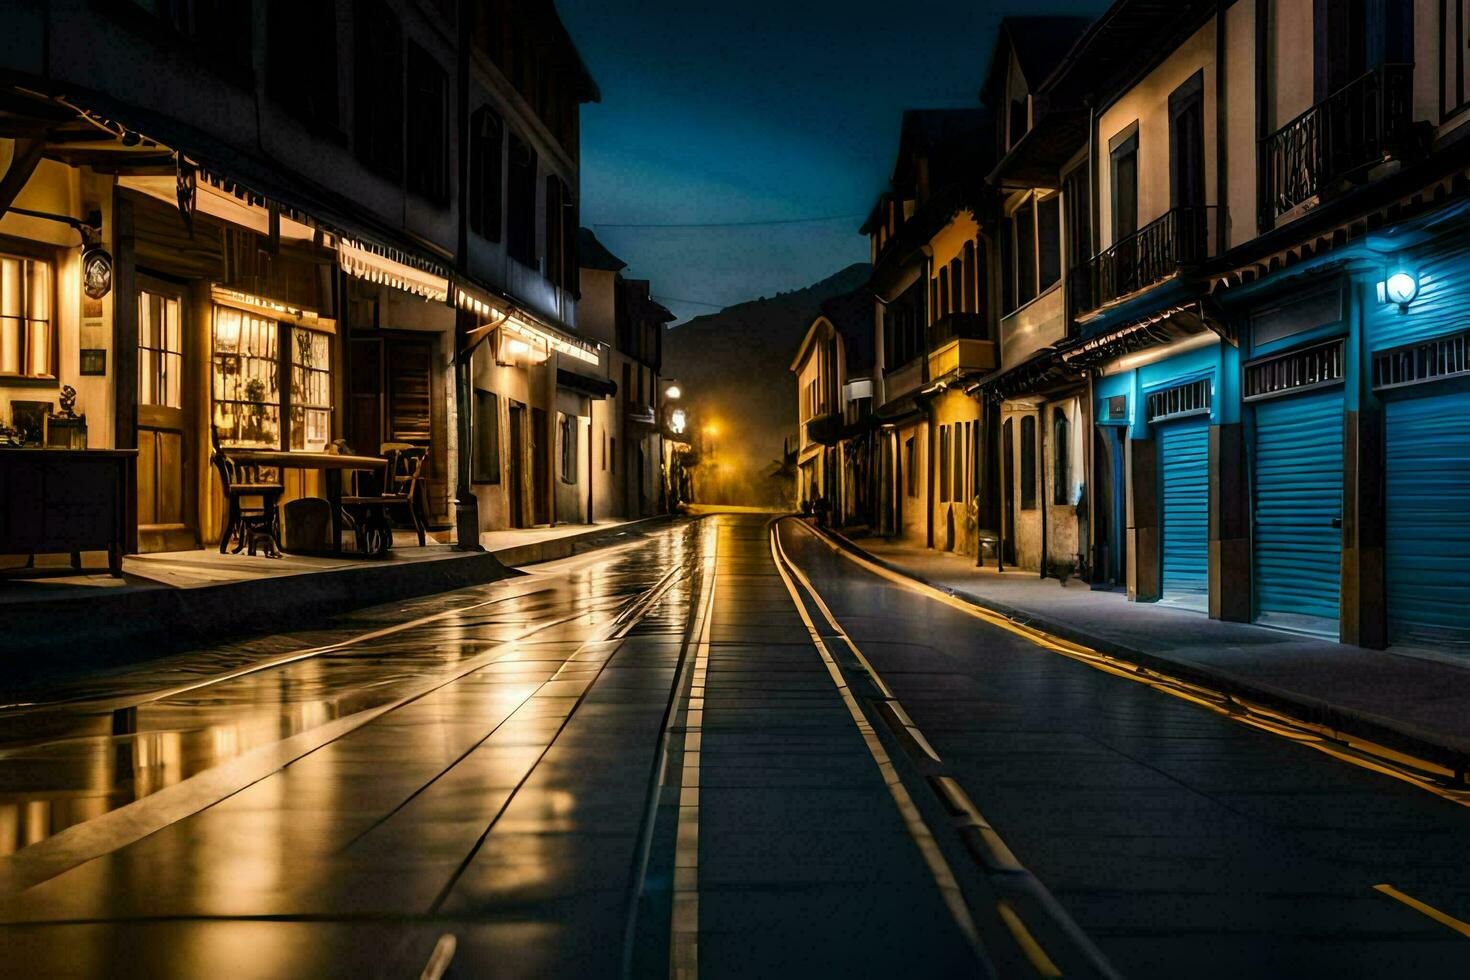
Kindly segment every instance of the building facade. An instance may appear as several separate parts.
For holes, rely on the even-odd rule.
[[[993,164],[959,168],[981,187],[935,222],[933,175],[908,117],[892,188],[867,221],[875,268],[881,532],[944,549],[958,546],[957,499],[972,500],[977,528],[996,538],[1004,564],[1126,591],[1128,597],[1364,645],[1470,649],[1470,587],[1456,569],[1470,553],[1466,503],[1470,453],[1461,431],[1470,408],[1470,341],[1458,314],[1468,286],[1463,212],[1470,202],[1465,18],[1457,5],[1430,0],[1298,0],[1160,5],[1120,0],[1097,19],[1006,18],[981,92],[989,129],[955,143],[954,159],[985,143]],[[961,328],[995,343],[995,361],[947,386],[932,335],[957,314],[977,318]],[[954,242],[975,241],[976,284]],[[956,387],[974,407],[947,406]]]
[[[588,517],[581,490],[568,496],[552,485],[570,415],[584,431],[591,416],[582,376],[605,385],[604,353],[577,330],[578,111],[598,94],[550,3],[282,2],[170,5],[76,0],[11,9],[0,54],[6,98],[0,135],[0,290],[7,305],[0,340],[0,419],[34,443],[37,418],[61,417],[61,396],[72,387],[89,449],[137,450],[128,516],[132,550],[175,550],[211,544],[221,536],[223,497],[210,461],[213,444],[307,453],[344,449],[376,456],[389,443],[427,449],[424,508],[440,539],[474,543],[482,530]],[[284,469],[288,498],[321,494],[320,472]]]
[[[872,295],[865,288],[825,301],[810,324],[790,368],[798,387],[798,429],[796,453],[796,500],[803,509],[819,507],[837,526],[873,526],[876,476],[872,465],[873,431],[872,417],[873,367]]]

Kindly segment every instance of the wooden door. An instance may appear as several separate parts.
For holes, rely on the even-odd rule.
[[[549,427],[549,417],[546,410],[532,407],[531,442],[533,489],[533,518],[536,525],[550,524],[550,453],[553,443]]]
[[[513,527],[525,527],[524,504],[525,489],[524,485],[525,421],[525,405],[511,401],[509,412],[509,423],[510,445],[506,490],[509,506],[509,520]]]
[[[139,292],[137,352],[138,370],[137,471],[139,546],[141,552],[185,550],[199,546],[194,498],[195,462],[190,451],[195,398],[185,379],[188,341],[183,293],[149,280]]]

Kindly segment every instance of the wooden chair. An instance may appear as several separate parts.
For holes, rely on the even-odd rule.
[[[247,548],[250,555],[256,555],[257,543],[263,541],[266,557],[279,558],[279,501],[285,489],[279,482],[271,482],[263,478],[259,467],[238,463],[223,453],[217,426],[210,426],[212,450],[211,461],[220,477],[228,508],[219,548],[221,554],[225,554],[232,537],[237,542],[232,553],[238,554]]]
[[[427,448],[404,446],[388,450],[383,490],[379,494],[356,495],[342,498],[342,505],[352,524],[360,552],[385,555],[392,545],[392,523],[389,516],[390,509],[406,508],[421,547],[426,544],[426,529],[417,507],[418,490],[427,456]]]

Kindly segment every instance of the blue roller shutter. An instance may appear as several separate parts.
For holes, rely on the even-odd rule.
[[[1256,617],[1263,623],[1338,635],[1341,561],[1341,519],[1343,467],[1343,397],[1340,387],[1321,393],[1285,397],[1259,403],[1255,411],[1255,492],[1254,571]]]
[[[1203,606],[1207,603],[1208,585],[1209,422],[1208,415],[1189,420],[1162,424],[1158,429],[1161,480],[1162,530],[1162,595],[1165,600]]]
[[[1386,563],[1390,641],[1460,646],[1470,651],[1470,470],[1470,392],[1447,392],[1427,397],[1390,401],[1386,406],[1386,455],[1387,525]]]

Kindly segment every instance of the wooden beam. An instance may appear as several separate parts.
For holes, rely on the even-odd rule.
[[[15,145],[11,165],[0,180],[0,215],[8,211],[36,169],[44,154],[45,144],[41,139],[17,139]]]

